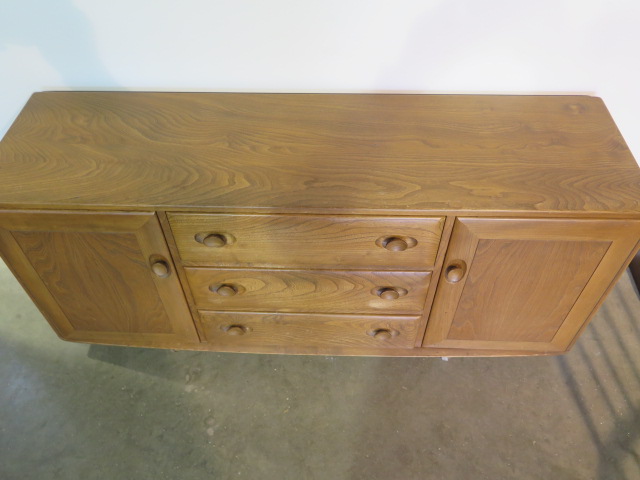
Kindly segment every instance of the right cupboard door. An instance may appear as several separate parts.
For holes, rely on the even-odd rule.
[[[455,223],[438,286],[423,345],[427,347],[531,352],[561,352],[567,350],[624,268],[633,253],[640,236],[640,222],[620,220],[516,219],[458,218]]]

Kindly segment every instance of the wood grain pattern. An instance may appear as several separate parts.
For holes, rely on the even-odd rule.
[[[254,313],[237,313],[202,311],[201,316],[207,341],[211,346],[226,345],[241,348],[250,346],[301,347],[306,348],[335,347],[412,348],[417,330],[418,317],[381,316],[365,316],[294,314]],[[247,333],[240,335],[230,335],[224,332],[230,326],[243,327]],[[377,338],[372,334],[378,330],[386,330],[393,333],[389,339]]]
[[[150,338],[166,338],[196,341],[195,328],[187,309],[179,283],[172,273],[174,269],[156,217],[150,214],[95,214],[64,212],[49,213],[35,212],[0,212],[0,226],[6,233],[2,252],[8,263],[25,265],[19,268],[26,272],[34,299],[59,334],[66,338],[81,340],[87,335],[114,334],[127,344],[134,344],[138,335],[146,335]],[[157,260],[164,262],[168,270],[168,275],[160,277],[152,273],[151,266]]]
[[[425,270],[433,266],[444,221],[442,218],[321,216],[178,214],[168,213],[169,219],[182,262],[190,266],[269,267],[354,268],[400,270]],[[404,251],[390,251],[376,244],[377,239],[396,236],[416,238],[417,245]],[[195,240],[196,234],[205,232],[227,235],[233,238],[231,243],[222,247],[209,247]]]
[[[596,313],[621,277],[634,256],[640,251],[640,239],[620,266],[610,261],[603,269],[600,269],[600,275],[592,281],[588,283],[583,294],[590,295],[597,295],[598,292],[604,292],[600,297],[598,301],[587,306],[579,312],[585,319],[580,327],[579,323],[579,319],[576,315],[571,318],[572,322],[566,322],[561,329],[564,328],[563,335],[557,334],[554,340],[559,341],[568,342],[567,352],[571,349]],[[622,255],[628,245],[619,243],[612,246],[617,255]],[[577,332],[570,338],[573,329]],[[586,309],[591,307],[591,312]],[[611,250],[608,254],[612,254]]]
[[[468,275],[468,279],[449,331],[448,338],[454,340],[471,340],[537,342],[550,342],[563,322],[609,247],[611,242],[518,240],[480,240]]]
[[[246,270],[228,269],[186,268],[187,278],[196,303],[201,308],[217,310],[287,312],[420,314],[425,300],[430,276],[430,272],[380,272],[285,270]],[[407,293],[394,300],[385,300],[376,295],[376,290],[386,288],[404,289]],[[231,285],[242,288],[241,292],[233,296],[222,296],[210,290],[221,285]]]
[[[179,260],[179,255],[166,213],[163,211],[158,211],[156,215],[158,219],[171,256],[174,261],[175,270],[183,290],[185,298],[196,328],[199,339],[203,342],[204,334],[200,329],[199,314],[191,290],[188,286],[188,281],[182,264]]]
[[[552,351],[565,351],[589,317],[594,307],[606,292],[610,282],[635,246],[640,230],[640,222],[626,222],[574,220],[479,219],[463,218],[457,220],[445,261],[445,266],[461,262],[467,264],[467,273],[459,283],[451,283],[442,273],[423,345],[454,348],[509,349]]]
[[[60,305],[75,330],[140,333],[172,333],[171,322],[158,295],[147,295],[155,290],[146,259],[140,253],[140,247],[134,234],[71,232],[13,232],[14,237],[39,276]]]
[[[202,350],[365,355],[498,355],[558,353],[569,349],[640,244],[640,171],[600,98],[581,96],[227,94],[106,92],[51,92],[34,94],[0,144],[0,220],[0,252],[61,338],[75,341]],[[395,287],[384,299],[374,296],[379,287]],[[222,295],[209,291],[213,283]]]
[[[640,216],[640,171],[600,98],[581,96],[222,94],[107,92],[50,92],[34,94],[0,145],[0,206],[162,209],[276,209],[293,212],[364,210],[382,212],[473,211]]]
[[[423,309],[423,311],[415,346],[417,348],[422,346],[432,306],[443,265],[456,217],[449,215],[445,220],[434,268],[431,276],[428,290]]]

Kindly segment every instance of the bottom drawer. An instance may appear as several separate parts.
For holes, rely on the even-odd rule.
[[[202,325],[207,342],[212,345],[239,346],[283,346],[316,347],[328,346],[343,347],[372,347],[413,348],[420,318],[415,316],[374,316],[258,313],[238,313],[201,311]]]

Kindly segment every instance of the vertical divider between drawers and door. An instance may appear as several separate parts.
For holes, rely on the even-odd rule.
[[[167,215],[165,211],[157,211],[156,214],[159,220],[167,244],[170,252],[173,258],[177,274],[194,322],[199,339],[201,343],[205,341],[204,333],[201,325],[200,314],[198,310],[186,277],[179,252],[173,236],[171,228]]]
[[[456,217],[454,216],[446,216],[444,224],[430,281],[428,290],[423,309],[422,319],[418,331],[416,338],[415,347],[420,348],[423,344],[427,326],[436,292],[437,287],[444,262],[444,260],[451,236]]]

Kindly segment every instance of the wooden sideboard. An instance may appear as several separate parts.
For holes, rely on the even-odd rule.
[[[348,355],[422,356],[559,354],[570,349],[640,245],[640,171],[601,99],[587,96],[549,96],[77,92],[34,93],[0,144],[0,254],[59,336],[69,341],[133,346],[242,352]]]

